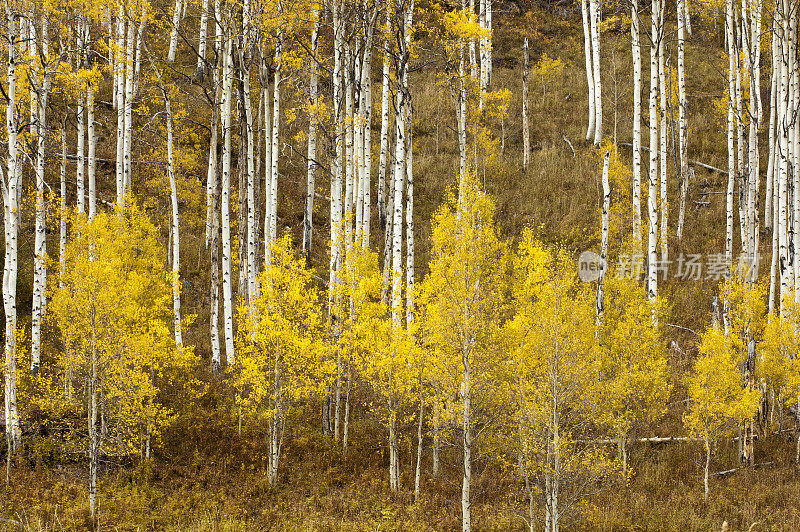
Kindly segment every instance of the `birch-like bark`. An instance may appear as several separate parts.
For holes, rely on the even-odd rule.
[[[167,166],[170,185],[172,215],[171,219],[172,247],[172,285],[174,320],[174,333],[176,344],[179,348],[182,347],[182,334],[180,304],[180,249],[179,226],[178,200],[174,161],[173,117],[170,100],[165,98],[165,107],[167,118]]]
[[[664,31],[666,1],[660,2],[659,23],[658,58],[659,78],[659,120],[660,136],[659,140],[660,186],[660,204],[661,210],[660,225],[661,261],[668,265],[668,209],[667,168],[668,164],[667,153],[667,102]]]
[[[776,174],[775,167],[776,155],[775,146],[777,141],[775,132],[776,126],[777,105],[776,105],[778,81],[781,64],[779,53],[777,17],[773,20],[772,43],[772,69],[770,83],[770,115],[768,133],[768,145],[769,149],[768,164],[766,180],[766,192],[764,213],[765,229],[773,229],[775,226],[773,222],[773,202],[774,190],[776,190]]]
[[[390,52],[391,14],[391,2],[387,2],[386,9],[386,23],[383,48],[384,55],[383,59],[382,82],[381,111],[381,130],[378,174],[377,206],[380,226],[384,230],[387,224],[386,205],[387,198],[385,190],[387,174],[389,147],[389,114]]]
[[[220,218],[219,210],[220,196],[220,188],[219,169],[217,169],[211,177],[213,181],[212,202],[212,218],[210,242],[211,250],[211,298],[209,327],[212,356],[212,373],[216,375],[221,371],[221,354],[219,332],[219,253]]]
[[[730,277],[732,263],[733,243],[733,230],[734,216],[733,212],[734,194],[734,187],[736,178],[735,139],[735,99],[730,96],[727,117],[727,139],[728,161],[728,182],[726,194],[726,237],[725,244],[726,278]],[[726,0],[726,37],[728,44],[729,65],[728,74],[728,87],[730,95],[734,95],[736,90],[735,72],[736,68],[736,57],[734,41],[734,25],[733,0]]]
[[[199,80],[203,80],[206,68],[206,58],[205,60],[207,46],[208,36],[209,1],[210,0],[203,0],[202,3],[198,42],[198,52],[197,69],[196,74]],[[216,12],[214,16],[218,16]]]
[[[59,249],[59,288],[63,288],[63,278],[65,271],[65,254],[67,239],[67,214],[66,193],[67,151],[66,128],[66,117],[61,128],[61,150],[60,173],[60,201],[59,210],[60,226]]]
[[[318,88],[318,80],[319,74],[316,66],[320,25],[319,14],[315,14],[314,27],[311,39],[311,49],[309,95],[310,105],[307,156],[307,173],[305,203],[304,213],[302,250],[305,255],[309,255],[312,238],[315,185],[317,164],[317,141],[316,137],[317,123],[317,109],[319,101]]]
[[[256,229],[256,211],[255,188],[256,171],[255,150],[255,143],[254,120],[250,92],[250,69],[246,63],[247,59],[245,52],[240,54],[241,72],[243,79],[243,98],[244,104],[246,137],[247,192],[247,299],[252,308],[257,297],[259,268],[256,259],[257,248],[259,239]]]
[[[362,247],[368,247],[370,242],[371,220],[371,206],[372,128],[372,52],[374,36],[374,30],[379,10],[375,10],[374,14],[369,26],[367,42],[364,54],[364,62],[362,68],[362,89],[361,108],[363,112],[363,135],[362,152],[363,170],[361,190],[363,194],[362,235]]]
[[[231,107],[233,95],[233,59],[232,40],[230,36],[226,34],[223,70],[223,87],[221,108],[223,136],[222,168],[221,187],[222,270],[224,324],[227,365],[232,365],[235,361],[233,321],[231,236],[230,219],[231,145],[233,132],[231,114]]]
[[[182,4],[181,0],[176,0],[172,21],[172,27],[170,37],[170,44],[168,54],[168,62],[174,62],[176,57],[177,49],[179,28],[182,12]]]
[[[600,0],[589,0],[590,5],[591,38],[592,52],[594,89],[593,93],[595,101],[594,108],[595,113],[594,142],[595,147],[599,147],[602,141],[603,130],[602,123],[602,103],[601,80],[600,45],[600,32],[599,28],[600,20]]]
[[[5,336],[4,401],[6,436],[9,452],[14,452],[21,444],[21,434],[17,402],[17,371],[16,360],[17,338],[17,306],[16,289],[18,268],[17,255],[18,248],[19,214],[18,204],[20,180],[19,164],[18,125],[15,113],[17,102],[17,47],[18,43],[17,22],[17,14],[7,9],[9,44],[8,49],[6,125],[8,143],[7,176],[0,175],[4,204],[5,254],[3,278],[3,296],[5,316]]]
[[[85,128],[84,103],[85,94],[79,89],[77,95],[76,132],[77,141],[76,142],[76,203],[78,215],[85,213]],[[83,60],[84,56],[84,40],[85,28],[83,22],[83,17],[79,15],[77,23],[77,40],[76,61],[76,68],[79,76],[84,68]]]
[[[211,240],[214,211],[214,204],[218,179],[217,180],[218,166],[218,148],[219,104],[221,96],[219,82],[219,69],[214,66],[213,75],[213,88],[214,102],[212,102],[212,113],[210,131],[207,172],[206,195],[206,218],[205,247],[208,248]]]
[[[603,324],[604,312],[604,283],[607,267],[609,228],[610,201],[611,195],[609,176],[610,152],[607,151],[604,158],[602,174],[603,196],[602,219],[600,261],[601,262],[597,288],[596,303],[596,307],[597,321],[598,325]]]
[[[87,87],[86,107],[87,109],[87,122],[86,122],[88,146],[87,159],[88,201],[88,214],[89,220],[93,220],[96,215],[97,209],[96,165],[96,150],[97,140],[95,132],[94,116],[95,96],[95,92],[96,88],[93,83],[89,83]]]
[[[32,375],[37,375],[39,370],[41,349],[41,326],[46,304],[46,284],[47,280],[46,259],[46,208],[44,196],[44,177],[46,158],[46,143],[47,125],[46,116],[47,104],[50,87],[50,78],[48,70],[49,56],[49,41],[47,15],[41,18],[41,43],[42,51],[41,60],[42,76],[38,94],[35,101],[37,107],[36,124],[37,149],[36,164],[36,196],[35,219],[34,266],[31,330],[31,365],[30,370]],[[32,17],[29,24],[34,25],[34,21]]]
[[[689,176],[687,155],[688,145],[688,128],[686,114],[685,59],[685,30],[686,10],[686,0],[677,0],[677,66],[678,88],[678,148],[680,164],[679,195],[679,210],[676,233],[678,241],[682,239],[685,216],[685,210]]]
[[[641,197],[641,149],[642,145],[641,134],[641,92],[642,76],[639,9],[637,0],[632,0],[632,13],[631,36],[633,71],[633,103],[632,162],[632,208],[633,240],[637,254],[641,250],[642,236]]]
[[[522,87],[522,124],[523,146],[523,156],[522,158],[523,172],[527,172],[530,154],[530,134],[528,114],[528,91],[529,61],[528,40],[526,36],[523,46],[523,64]]]
[[[588,90],[588,106],[589,122],[586,135],[586,140],[591,142],[595,138],[596,120],[596,109],[595,111],[596,100],[594,92],[595,86],[593,71],[593,63],[592,38],[590,17],[589,13],[588,2],[593,0],[581,0],[581,9],[583,25],[584,42],[585,62]]]
[[[277,235],[277,196],[278,174],[279,148],[280,104],[280,81],[282,65],[282,32],[280,27],[277,32],[275,56],[275,68],[273,86],[273,107],[272,128],[271,151],[270,194],[270,217],[269,232],[270,238],[270,247],[275,240]],[[271,262],[270,257],[265,257],[267,267]]]
[[[123,160],[123,190],[127,193],[131,193],[132,181],[132,128],[133,92],[134,70],[134,53],[135,25],[131,22],[128,26],[128,34],[126,46],[125,73],[124,116]]]
[[[658,69],[658,44],[661,38],[660,19],[659,15],[653,15],[651,23],[650,71],[649,120],[650,138],[648,187],[648,206],[649,220],[648,243],[648,295],[651,302],[657,298],[657,265],[658,259],[657,250],[658,212],[657,208],[658,186],[658,165],[659,145],[658,112],[657,108],[659,87]],[[652,13],[657,14],[661,12],[659,0],[652,0]]]
[[[117,120],[117,129],[116,134],[117,138],[116,149],[116,198],[118,206],[122,207],[125,193],[124,186],[124,142],[125,120],[125,93],[124,89],[125,67],[124,53],[125,45],[125,18],[124,5],[120,3],[117,18],[115,57],[115,77]]]
[[[778,125],[777,129],[778,145],[776,150],[778,159],[778,211],[779,258],[778,263],[780,282],[779,307],[782,314],[785,302],[789,292],[789,285],[790,271],[789,266],[788,211],[788,167],[789,163],[788,150],[788,109],[789,89],[788,85],[789,75],[789,56],[787,42],[787,36],[789,29],[787,16],[788,6],[788,0],[784,0],[777,3],[776,12],[779,18],[781,31],[779,40],[781,57],[780,76],[778,86]]]

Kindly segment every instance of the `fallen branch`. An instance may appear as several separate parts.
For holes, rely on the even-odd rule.
[[[733,473],[740,469],[744,469],[741,467],[735,468],[718,472],[716,473],[711,473],[711,476],[725,476]],[[755,464],[751,467],[755,468],[762,467],[772,465],[776,462],[767,462]]]
[[[689,163],[698,166],[707,170],[711,171],[725,175],[728,175],[729,172],[720,168],[712,166],[697,160],[691,159],[690,158]],[[632,143],[619,143],[619,145],[627,147],[632,148]],[[641,149],[645,151],[645,152],[649,152],[649,148],[642,146]]]
[[[575,149],[570,141],[566,136],[565,134],[561,134],[564,141],[569,147],[571,150],[573,155],[573,159],[575,159],[576,155]]]

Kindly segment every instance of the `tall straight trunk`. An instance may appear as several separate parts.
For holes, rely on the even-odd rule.
[[[405,287],[406,293],[406,330],[411,331],[415,315],[414,301],[415,279],[414,261],[415,257],[414,234],[414,188],[413,165],[413,135],[412,131],[413,119],[412,114],[413,106],[411,105],[409,92],[409,101],[405,108],[405,115],[404,120],[407,130],[405,155],[406,161],[405,165],[406,175],[406,279]]]
[[[600,0],[590,0],[590,6],[591,37],[592,51],[594,92],[593,92],[595,101],[594,108],[595,112],[594,145],[598,148],[602,141],[603,130],[602,123],[602,103],[601,80],[600,45],[600,32],[599,28],[600,20]]]
[[[216,375],[221,371],[221,354],[219,332],[219,251],[220,217],[219,209],[220,197],[220,187],[219,170],[217,169],[212,177],[213,181],[212,204],[212,219],[210,240],[211,252],[211,284],[210,288],[211,296],[209,329],[212,357],[212,373]]]
[[[170,42],[168,54],[168,62],[174,62],[176,57],[178,40],[179,28],[182,12],[182,4],[181,0],[176,0],[172,20],[172,27],[170,35]]]
[[[275,68],[273,86],[273,106],[271,152],[270,193],[270,210],[269,239],[270,247],[277,237],[277,196],[278,174],[279,148],[280,104],[280,87],[282,63],[282,33],[279,28],[276,39],[275,62]],[[268,266],[271,262],[268,259],[266,263]]]
[[[736,66],[736,55],[734,41],[734,25],[733,0],[726,0],[726,36],[728,44],[729,65],[728,74],[729,103],[727,117],[728,178],[726,197],[726,237],[725,244],[726,278],[730,276],[733,248],[733,230],[734,216],[733,212],[734,192],[734,186],[736,177],[735,142],[735,103],[734,96],[736,89],[736,80],[735,76]]]
[[[660,17],[657,15],[661,12],[659,0],[652,0],[651,42],[650,53],[650,80],[649,113],[650,142],[649,157],[648,192],[648,205],[649,221],[648,244],[648,294],[651,301],[657,297],[657,263],[658,259],[657,248],[658,212],[657,208],[658,186],[658,166],[659,144],[658,113],[657,108],[659,87],[658,70],[658,44],[661,38]]]
[[[49,47],[48,25],[47,17],[43,16],[41,20],[42,72],[40,91],[36,99],[37,110],[36,123],[37,150],[36,163],[36,198],[33,294],[31,328],[31,374],[35,376],[39,372],[41,348],[41,324],[46,305],[46,291],[47,273],[45,260],[46,256],[46,207],[44,197],[44,178],[46,158],[46,144],[47,124],[46,117],[47,103],[50,87],[50,79],[48,71]],[[32,17],[30,23],[35,24]]]
[[[129,194],[132,190],[132,121],[133,99],[134,63],[134,51],[135,25],[131,22],[128,26],[128,34],[126,46],[125,71],[124,126],[123,151],[123,189]]]
[[[335,153],[331,183],[330,220],[331,245],[329,275],[328,296],[329,315],[333,318],[334,299],[337,291],[338,275],[341,259],[341,236],[342,196],[342,176],[344,168],[343,135],[343,64],[344,29],[339,4],[335,1],[332,6],[333,16],[334,46],[333,93],[333,114],[335,122]]]
[[[677,35],[678,39],[677,48],[678,105],[678,149],[680,160],[679,210],[676,233],[679,242],[682,238],[685,215],[686,200],[688,189],[688,181],[689,177],[687,153],[688,147],[688,128],[687,121],[685,75],[685,22],[687,18],[686,13],[686,0],[678,0],[677,7]]]
[[[213,90],[214,100],[212,103],[212,114],[210,128],[210,134],[208,154],[206,194],[206,218],[205,247],[208,248],[211,242],[214,211],[214,203],[217,192],[218,181],[217,177],[218,169],[218,140],[219,118],[219,107],[218,102],[220,102],[219,69],[214,66],[213,75]]]
[[[256,231],[256,214],[257,206],[255,197],[256,173],[255,147],[256,141],[254,129],[254,120],[251,100],[250,73],[249,64],[245,63],[247,59],[246,54],[242,52],[241,57],[243,84],[243,98],[246,124],[247,146],[246,150],[247,164],[247,270],[247,294],[249,303],[252,309],[258,290],[257,280],[259,273],[259,266],[256,260],[257,248],[259,241],[259,237]]]
[[[589,124],[587,129],[586,138],[587,141],[593,141],[595,137],[596,121],[596,100],[594,92],[595,86],[593,71],[593,60],[591,24],[588,5],[588,2],[595,0],[581,0],[581,9],[583,25],[585,60],[585,67],[587,79],[588,91],[588,104]]]
[[[788,86],[790,58],[787,43],[787,37],[789,29],[787,15],[789,0],[783,0],[777,4],[781,30],[779,42],[781,52],[781,60],[780,77],[778,85],[778,124],[777,129],[778,183],[778,212],[779,257],[778,264],[780,278],[779,307],[782,313],[784,309],[784,303],[789,292],[789,279],[790,275],[789,264],[788,219],[788,167],[789,163],[788,152],[788,109],[789,93]]]
[[[666,1],[660,2],[659,23],[658,59],[659,77],[659,122],[660,136],[659,140],[660,186],[660,205],[661,209],[660,224],[661,260],[665,265],[668,260],[668,195],[667,172],[668,161],[667,156],[667,92],[666,87],[665,44],[664,25],[665,21]]]
[[[610,189],[609,176],[610,152],[607,151],[604,156],[602,175],[603,195],[601,242],[600,259],[601,267],[598,279],[596,302],[597,323],[602,325],[604,314],[604,281],[607,269],[610,205],[611,191]]]
[[[391,2],[387,2],[386,11],[386,23],[383,50],[384,54],[383,61],[382,80],[380,148],[378,174],[377,205],[380,227],[385,229],[387,221],[386,208],[387,197],[385,191],[387,174],[389,149],[389,104],[390,92],[389,88],[390,76],[390,48],[391,18]]]
[[[633,74],[633,97],[632,170],[633,177],[632,206],[633,239],[637,253],[641,250],[642,234],[641,201],[641,149],[642,145],[641,134],[641,92],[642,76],[641,53],[638,0],[632,0],[631,44],[632,48]]]
[[[101,435],[98,434],[97,426],[98,424],[98,366],[96,343],[93,329],[92,336],[91,369],[89,380],[89,402],[87,411],[87,421],[89,437],[89,509],[91,518],[95,520],[97,511],[97,493],[98,479],[97,468],[99,459],[100,443]]]
[[[777,17],[773,20],[772,43],[772,70],[770,78],[770,114],[768,134],[768,145],[769,149],[768,164],[766,180],[766,192],[764,213],[765,229],[772,229],[775,227],[773,223],[773,201],[776,179],[775,163],[776,159],[776,155],[775,146],[777,137],[775,133],[777,108],[776,102],[779,73],[781,63],[779,53]]]
[[[471,408],[472,389],[470,352],[472,347],[467,342],[462,349],[462,401],[463,461],[463,470],[461,500],[462,518],[462,532],[471,532],[471,501],[470,497],[471,481],[471,461],[472,441]]]
[[[233,97],[233,59],[232,38],[227,34],[225,42],[224,62],[223,69],[222,118],[223,140],[221,189],[221,220],[222,242],[222,274],[224,321],[226,356],[228,365],[234,364],[235,359],[233,317],[231,235],[230,218],[231,144],[233,132],[231,114],[231,101]]]
[[[762,113],[760,109],[760,73],[761,5],[760,0],[754,0],[750,5],[751,11],[749,69],[750,90],[749,113],[750,117],[748,147],[749,147],[748,160],[749,175],[748,180],[748,238],[749,242],[747,259],[749,268],[748,277],[751,284],[755,282],[755,257],[758,252],[759,240],[759,229],[760,225],[758,203],[760,186],[758,133]]]
[[[85,129],[84,102],[85,94],[79,89],[77,95],[76,132],[76,188],[76,200],[77,212],[81,214],[85,213]],[[83,18],[79,16],[77,24],[77,37],[76,66],[79,76],[84,67],[83,61],[84,51],[84,32]]]
[[[441,441],[440,430],[441,421],[440,414],[440,405],[439,390],[437,387],[434,399],[433,425],[432,464],[432,475],[434,478],[438,477],[440,462],[440,439]]]
[[[173,150],[173,117],[170,100],[166,98],[165,107],[167,118],[167,166],[170,185],[172,215],[171,219],[172,247],[172,282],[175,342],[178,347],[182,347],[182,334],[180,304],[180,250],[179,227],[178,199]]]
[[[96,87],[90,82],[87,87],[87,98],[86,102],[87,114],[87,138],[88,142],[87,163],[88,197],[88,212],[89,220],[93,220],[97,211],[96,163],[96,150],[97,140],[95,132],[94,116],[95,96]]]
[[[362,68],[362,89],[361,108],[363,112],[363,141],[362,145],[363,157],[363,171],[361,191],[363,195],[362,232],[362,246],[368,247],[370,242],[371,220],[371,190],[372,158],[372,54],[374,35],[374,30],[378,14],[376,10],[370,23]]]
[[[800,73],[798,73],[797,47],[798,19],[797,5],[793,4],[789,11],[791,16],[789,20],[789,51],[789,66],[788,70],[791,74],[790,84],[791,106],[787,111],[789,119],[788,138],[789,147],[788,152],[791,156],[792,180],[791,188],[793,201],[791,206],[786,208],[792,208],[792,225],[790,229],[793,244],[790,248],[791,257],[790,262],[793,272],[795,303],[800,303],[800,261],[798,255],[800,251],[800,170],[800,126],[798,122],[798,112],[800,112]]]
[[[140,18],[136,33],[135,46],[134,74],[133,97],[137,96],[139,91],[140,75],[142,59],[142,45],[144,33],[148,17],[147,16],[147,6],[143,4],[143,12]]]
[[[480,109],[483,109],[486,91],[488,93],[489,81],[488,56],[489,38],[482,34],[479,39],[480,78],[479,83],[480,94],[479,95],[479,103]],[[483,32],[488,31],[486,17],[488,0],[479,0],[479,26]]]
[[[206,68],[206,58],[205,60],[207,46],[208,34],[209,2],[209,0],[203,0],[202,3],[198,42],[198,52],[197,69],[196,74],[199,80],[203,80]]]
[[[264,102],[263,115],[265,138],[264,179],[264,213],[263,220],[264,260],[266,265],[269,257],[271,243],[270,232],[270,224],[272,204],[271,193],[272,159],[272,108],[270,104],[271,100],[269,74],[266,61],[266,53],[262,50],[262,59],[260,67],[261,91]]]
[[[319,74],[316,66],[320,25],[319,14],[315,14],[314,27],[311,40],[310,78],[309,95],[311,110],[309,117],[307,161],[307,174],[303,229],[302,251],[309,256],[312,238],[315,185],[317,162],[317,141],[316,137],[317,127],[317,116],[319,99],[318,90],[318,80]]]
[[[16,289],[18,268],[17,257],[19,222],[18,198],[20,183],[19,165],[18,126],[15,111],[17,100],[16,88],[17,76],[17,15],[8,10],[8,33],[9,41],[8,52],[6,121],[8,146],[7,176],[0,175],[4,204],[5,254],[3,278],[3,296],[6,328],[5,335],[4,401],[6,436],[9,453],[15,451],[21,444],[21,435],[17,402],[17,376],[16,359],[17,337],[17,312]]]
[[[67,215],[66,192],[67,152],[66,127],[66,117],[61,128],[61,150],[60,173],[60,201],[59,210],[60,226],[59,249],[59,288],[63,288],[63,278],[65,271],[65,255],[67,239]]]
[[[522,160],[523,172],[527,172],[530,154],[530,134],[528,114],[528,93],[529,61],[528,40],[526,36],[523,46],[523,64],[522,87],[522,125],[523,147],[523,155]]]
[[[414,499],[415,503],[419,500],[421,477],[422,454],[423,450],[423,431],[424,409],[424,398],[422,388],[422,379],[420,379],[420,389],[419,408],[417,432],[417,457],[416,462]]]
[[[124,89],[125,69],[124,51],[125,47],[125,17],[124,6],[120,2],[119,11],[117,17],[115,63],[115,77],[117,120],[116,141],[116,189],[117,195],[116,199],[119,206],[123,205],[125,192],[124,187],[124,142],[125,120],[125,93]]]

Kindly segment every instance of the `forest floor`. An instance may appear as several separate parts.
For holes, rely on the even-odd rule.
[[[197,377],[209,386],[190,404],[183,405],[180,418],[165,433],[151,460],[103,462],[99,503],[102,529],[116,530],[460,530],[460,455],[457,448],[444,449],[440,478],[423,477],[421,500],[413,502],[415,428],[401,426],[402,493],[392,496],[387,483],[388,452],[380,425],[365,410],[370,398],[354,396],[351,444],[346,454],[303,422],[288,437],[278,485],[271,489],[267,480],[265,435],[246,423],[241,433],[228,388],[204,370]],[[486,170],[485,185],[497,202],[497,221],[504,236],[513,237],[530,225],[544,240],[577,252],[598,247],[600,194],[598,156],[585,142],[587,98],[579,11],[555,13],[531,3],[519,2],[527,16],[513,14],[510,4],[501,3],[495,18],[495,87],[509,87],[513,95],[504,129],[503,156]],[[630,482],[600,487],[586,504],[573,508],[583,516],[575,530],[719,530],[726,519],[732,530],[800,530],[800,471],[792,461],[795,447],[793,431],[756,441],[756,466],[712,476],[710,500],[703,501],[702,448],[697,442],[637,443],[632,447]],[[10,484],[3,484],[0,528],[35,530],[85,529],[88,525],[86,465],[81,457],[60,454],[55,436],[36,436],[10,468]],[[428,259],[431,215],[444,199],[447,188],[455,184],[458,163],[453,102],[438,85],[435,72],[424,69],[411,78],[416,117],[414,121],[418,275],[423,277]],[[713,107],[725,88],[723,57],[716,34],[698,24],[687,50],[691,158],[719,168],[726,165],[724,128]],[[685,436],[682,380],[696,353],[696,336],[710,321],[711,301],[719,282],[711,279],[684,281],[670,279],[660,289],[670,303],[667,338],[675,386],[668,416],[646,435]],[[526,527],[527,502],[512,463],[506,467],[478,465],[473,516],[475,530],[518,530]],[[724,243],[724,176],[698,167],[690,191],[685,240],[670,242],[672,253],[720,253]],[[632,90],[628,26],[612,24],[602,36],[606,133],[621,143],[630,142]],[[523,34],[530,36],[532,64],[544,53],[564,60],[566,69],[545,88],[534,80],[531,89],[532,160],[527,174],[521,171],[521,42]],[[184,338],[208,362],[207,301],[190,295],[208,285],[207,274],[199,265],[185,264],[186,314],[198,314]],[[281,195],[282,217],[299,237],[302,187],[288,182]],[[711,471],[726,471],[738,467],[735,442],[721,441]],[[201,236],[185,239],[186,255],[200,254]],[[310,262],[325,267],[324,249],[320,246]],[[317,411],[297,411],[297,419],[317,419]],[[648,79],[647,47],[643,49],[644,79]],[[670,197],[677,197],[675,178],[670,179]],[[427,448],[422,463],[430,473],[430,457]],[[670,221],[677,219],[677,207],[670,205]],[[21,284],[31,277],[22,271]]]

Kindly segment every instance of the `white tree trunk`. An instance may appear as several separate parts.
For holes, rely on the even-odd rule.
[[[65,254],[67,239],[67,215],[66,192],[67,152],[66,127],[66,121],[63,122],[61,130],[61,144],[60,179],[60,204],[59,208],[60,226],[59,251],[59,288],[63,288],[63,278],[65,271]]]
[[[120,2],[119,12],[117,18],[117,27],[115,61],[115,77],[117,120],[116,171],[116,181],[117,203],[120,207],[123,205],[125,192],[124,185],[124,143],[125,121],[125,93],[124,89],[125,69],[124,51],[125,47],[125,14],[123,4]]]
[[[167,121],[167,165],[170,184],[172,215],[171,219],[172,249],[172,281],[174,324],[174,332],[176,344],[180,349],[182,345],[182,334],[180,304],[180,250],[179,227],[178,199],[173,152],[173,118],[170,99],[165,99],[165,106]]]
[[[46,231],[45,222],[46,208],[44,196],[44,178],[46,159],[46,144],[47,124],[46,117],[47,103],[50,87],[50,79],[48,71],[49,47],[48,25],[47,17],[43,16],[41,20],[41,44],[43,53],[42,72],[40,91],[36,98],[37,112],[36,130],[37,136],[35,236],[34,251],[34,269],[31,338],[31,374],[35,376],[39,372],[41,348],[41,324],[46,305],[46,283],[47,279],[46,262]],[[31,18],[32,27],[35,19]]]
[[[593,0],[581,0],[581,9],[583,25],[584,42],[585,62],[588,90],[588,102],[589,124],[587,129],[586,140],[591,142],[595,138],[596,120],[596,100],[594,92],[595,88],[595,83],[593,78],[592,39],[591,24],[588,5],[588,2]]]
[[[526,36],[524,40],[523,51],[523,65],[522,88],[522,125],[523,147],[523,155],[522,160],[523,172],[527,172],[530,154],[530,134],[528,114],[528,93],[529,61],[528,40]]]
[[[177,49],[179,28],[182,12],[181,0],[176,0],[172,21],[172,27],[170,37],[170,44],[168,54],[168,61],[173,62],[175,61]]]
[[[90,83],[87,87],[87,101],[86,105],[87,111],[87,129],[88,151],[87,157],[88,161],[87,169],[88,189],[88,212],[89,220],[93,220],[97,211],[96,169],[96,149],[97,141],[94,122],[95,88],[94,84]]]
[[[198,52],[197,70],[196,75],[202,82],[206,68],[206,58],[205,60],[207,46],[208,34],[209,2],[209,0],[203,0],[202,3],[199,33],[198,44]]]
[[[594,146],[599,147],[602,141],[603,130],[602,123],[602,103],[601,80],[600,47],[600,32],[599,28],[600,20],[600,0],[590,0],[590,6],[591,38],[593,66],[594,97],[595,101],[594,108],[595,114],[594,141]]]
[[[233,94],[233,59],[232,40],[230,36],[226,36],[223,69],[222,112],[222,126],[224,138],[222,156],[221,203],[222,258],[223,305],[226,354],[227,363],[231,366],[235,361],[233,318],[232,269],[230,213],[231,163],[231,144],[233,132],[232,126],[231,109]]]
[[[658,13],[661,12],[659,0],[652,0],[652,13],[657,15],[651,17],[650,76],[649,115],[650,141],[648,187],[648,205],[649,221],[648,244],[648,292],[650,300],[654,300],[657,296],[657,265],[658,257],[657,250],[658,212],[657,208],[658,186],[658,156],[659,152],[658,105],[659,82],[658,75],[658,43],[661,37],[661,32]]]
[[[641,134],[641,91],[642,77],[640,31],[640,23],[638,9],[638,0],[632,0],[632,21],[631,25],[633,73],[633,97],[632,170],[633,177],[632,204],[633,241],[637,252],[641,251],[642,235],[641,196],[641,149],[642,145]]]
[[[280,104],[280,81],[282,62],[282,31],[279,29],[277,34],[275,56],[275,69],[273,85],[273,107],[272,128],[271,151],[270,192],[270,210],[269,239],[270,247],[277,237],[277,196],[278,174],[279,148]],[[271,264],[270,260],[267,255],[266,265]]]
[[[596,301],[596,311],[598,324],[602,324],[604,315],[604,281],[607,270],[609,227],[610,204],[611,192],[609,178],[610,152],[607,151],[604,156],[602,175],[603,195],[601,241],[600,258],[601,264],[598,281]]]
[[[126,46],[125,73],[124,119],[123,158],[123,188],[126,193],[132,193],[132,129],[133,91],[134,69],[134,51],[135,27],[132,21],[128,26],[128,34]]]
[[[19,149],[17,137],[18,127],[15,111],[17,100],[16,88],[17,78],[17,15],[8,10],[8,31],[9,41],[8,52],[6,121],[8,146],[7,176],[0,175],[4,202],[5,254],[3,280],[3,296],[5,316],[5,362],[4,397],[6,437],[9,452],[15,451],[21,444],[21,435],[17,402],[17,375],[16,360],[17,338],[17,312],[16,289],[18,268],[17,259],[18,234],[19,226],[18,191],[20,184],[18,167],[21,163],[18,153]]]
[[[319,14],[315,14],[314,27],[311,40],[309,99],[312,110],[309,116],[307,163],[307,172],[302,249],[304,254],[309,255],[312,238],[315,185],[317,163],[317,140],[316,136],[317,128],[317,107],[319,102],[318,87],[317,53],[320,24]]]
[[[685,209],[689,178],[687,152],[688,148],[688,133],[686,103],[685,72],[685,22],[688,17],[686,13],[686,0],[677,0],[677,35],[678,39],[677,48],[678,106],[678,148],[680,164],[680,181],[679,210],[676,235],[679,242],[682,238],[685,215]]]
[[[665,37],[664,30],[666,1],[660,1],[659,26],[658,56],[659,78],[659,121],[660,136],[659,140],[660,186],[660,205],[661,209],[660,226],[661,260],[666,264],[668,260],[668,209],[667,168],[668,164],[667,155],[667,101],[665,55]]]
[[[728,76],[729,102],[727,118],[728,179],[726,198],[726,237],[725,244],[726,278],[730,276],[733,248],[733,229],[734,217],[733,213],[734,189],[736,174],[735,145],[735,102],[734,97],[736,89],[735,81],[736,61],[736,56],[734,44],[733,13],[733,0],[726,0],[726,36],[728,44],[729,63]]]
[[[382,76],[381,117],[381,130],[378,174],[377,206],[380,226],[385,229],[387,221],[386,206],[387,199],[385,189],[386,185],[387,171],[389,164],[388,156],[389,152],[389,114],[390,50],[389,42],[391,31],[391,14],[390,3],[387,3],[386,11],[386,23],[383,50],[384,54]]]

